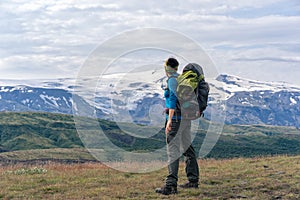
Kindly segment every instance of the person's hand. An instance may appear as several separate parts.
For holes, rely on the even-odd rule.
[[[169,121],[167,122],[165,132],[167,136],[168,134],[171,130],[172,122],[171,120],[167,120]]]

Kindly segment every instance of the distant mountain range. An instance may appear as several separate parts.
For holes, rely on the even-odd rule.
[[[225,91],[228,95],[226,102],[226,123],[231,124],[262,124],[282,126],[291,126],[300,127],[300,87],[293,86],[285,83],[271,82],[260,82],[251,80],[247,80],[237,77],[226,75],[222,75],[217,78],[217,80],[223,82]]]
[[[155,78],[148,78],[155,72],[150,72],[146,75],[142,74],[134,74],[129,77],[123,74],[114,74],[103,76],[100,82],[99,80],[96,88],[91,87],[87,87],[87,83],[93,81],[92,79],[78,80],[71,79],[43,80],[32,80],[28,81],[24,80],[0,80],[0,111],[40,111],[45,112],[70,114],[74,111],[78,114],[83,113],[78,110],[78,102],[87,109],[91,109],[97,117],[116,121],[133,122],[144,124],[158,125],[161,121],[164,104],[163,93],[161,86],[165,81],[164,77],[155,76]],[[262,82],[244,79],[239,77],[224,74],[219,76],[214,80],[206,80],[210,83],[211,91],[209,105],[204,115],[209,118],[211,113],[216,112],[213,105],[218,101],[222,101],[226,107],[225,112],[226,116],[225,121],[226,124],[261,124],[281,126],[292,126],[300,128],[300,86],[294,86],[286,83],[274,82]]]

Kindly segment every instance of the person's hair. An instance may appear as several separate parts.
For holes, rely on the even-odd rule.
[[[166,61],[166,65],[173,68],[177,68],[179,66],[179,62],[174,58],[170,58]]]

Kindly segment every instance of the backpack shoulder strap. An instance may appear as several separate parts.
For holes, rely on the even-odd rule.
[[[175,73],[177,74],[172,74],[169,78],[168,76],[167,82],[167,86],[168,84],[168,83],[171,78],[175,78],[178,83],[178,80],[179,74]]]

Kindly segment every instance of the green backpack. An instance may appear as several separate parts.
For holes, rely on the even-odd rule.
[[[203,112],[207,107],[209,91],[209,84],[205,81],[202,67],[199,65],[194,63],[190,63],[183,69],[183,73],[178,76],[177,80],[178,84],[177,89],[177,95],[179,106],[181,113],[181,117],[184,119],[188,119],[193,120],[203,116]]]

